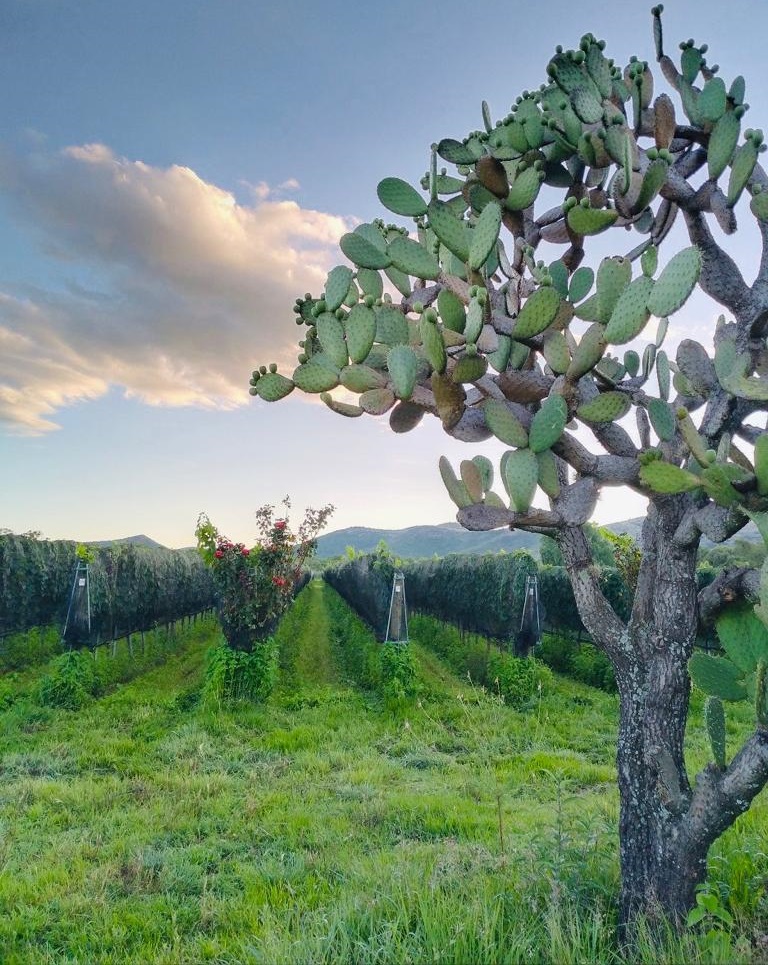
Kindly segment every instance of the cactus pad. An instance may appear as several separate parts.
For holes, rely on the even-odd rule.
[[[595,321],[583,334],[566,372],[566,377],[570,380],[575,381],[593,368],[603,356],[606,348],[606,343],[604,335],[604,326]]]
[[[463,333],[466,322],[466,314],[464,305],[460,299],[452,292],[447,289],[442,289],[438,295],[437,306],[440,317],[445,327],[450,330],[459,333]]]
[[[622,392],[610,391],[601,394],[578,408],[576,413],[579,419],[587,422],[596,424],[614,421],[626,415],[632,405],[629,397]]]
[[[454,214],[450,205],[438,200],[429,202],[428,210],[429,224],[439,241],[462,262],[466,263],[469,259],[471,234],[468,224]]]
[[[654,288],[654,280],[642,274],[636,279],[622,292],[617,301],[605,330],[605,338],[607,342],[615,344],[624,344],[634,339],[643,330],[650,316],[647,306],[647,301]]]
[[[324,353],[333,363],[336,368],[340,369],[347,365],[349,361],[343,323],[329,312],[325,312],[316,319],[317,336]]]
[[[618,213],[615,209],[603,208],[594,208],[577,204],[568,211],[567,218],[568,227],[576,234],[588,236],[598,234],[610,227],[618,219]]]
[[[665,494],[672,494],[684,492],[699,488],[702,484],[700,479],[694,474],[666,462],[657,460],[642,467],[640,471],[640,480],[654,492]]]
[[[502,478],[513,507],[518,512],[524,513],[530,508],[538,483],[539,464],[534,453],[529,449],[520,449],[506,452],[502,458],[501,465]]]
[[[566,339],[562,332],[553,332],[546,333],[543,343],[542,350],[545,359],[552,370],[557,374],[564,374],[570,364],[571,358]]]
[[[534,167],[530,167],[518,174],[511,186],[509,193],[504,203],[506,208],[512,211],[522,211],[532,205],[536,199],[545,176],[545,172]]]
[[[648,404],[648,417],[653,428],[660,440],[665,441],[670,441],[676,433],[677,421],[671,407],[664,401],[660,399],[651,399]]]
[[[448,460],[445,456],[441,456],[439,462],[439,468],[442,479],[450,497],[459,509],[472,505],[473,501],[465,485],[461,480],[457,478]]]
[[[366,413],[376,416],[384,414],[392,408],[395,404],[396,398],[393,392],[387,388],[381,388],[379,389],[372,389],[363,393],[358,400],[360,406]]]
[[[342,251],[347,258],[360,268],[375,269],[383,269],[391,264],[391,259],[386,250],[379,247],[356,230],[342,236],[339,243]]]
[[[563,397],[559,395],[552,395],[545,399],[534,416],[529,431],[528,445],[533,453],[539,453],[551,448],[561,437],[568,419],[568,412],[566,403]]]
[[[392,346],[404,344],[408,344],[410,337],[408,323],[402,312],[390,306],[384,305],[375,312],[376,327],[376,341]]]
[[[336,387],[339,383],[338,374],[336,370],[318,355],[314,355],[306,362],[297,367],[292,376],[293,381],[298,388],[307,393],[320,393],[328,391]]]
[[[715,764],[722,770],[726,767],[726,731],[724,710],[722,702],[719,697],[711,695],[706,698],[704,709],[704,715],[705,723]]]
[[[410,431],[419,425],[424,415],[424,409],[419,406],[407,401],[401,401],[390,411],[389,424],[392,431],[398,434],[403,434]]]
[[[436,372],[441,373],[445,371],[447,363],[447,356],[444,342],[436,323],[422,315],[419,325],[420,338],[424,349],[424,353],[431,366]]]
[[[483,266],[498,240],[501,223],[502,212],[498,203],[494,201],[489,203],[484,207],[472,233],[469,255],[469,267],[476,270]]]
[[[360,406],[339,401],[335,399],[328,393],[324,392],[320,397],[326,406],[336,413],[345,417],[352,418],[363,416],[364,411]]]
[[[255,386],[257,394],[266,401],[271,402],[277,401],[285,397],[293,391],[294,385],[293,381],[277,373],[268,372],[260,376]]]
[[[569,301],[574,304],[585,298],[589,293],[595,280],[595,276],[593,270],[585,266],[581,266],[575,271],[571,279],[568,294]]]
[[[741,127],[741,123],[735,112],[727,111],[716,123],[710,136],[707,156],[709,177],[715,179],[719,177],[730,163],[737,145]]]
[[[347,390],[360,394],[375,389],[380,389],[386,387],[386,378],[378,371],[368,366],[360,364],[353,364],[342,368],[340,375],[340,382]]]
[[[351,269],[345,266],[336,266],[329,274],[326,282],[324,299],[326,303],[326,310],[329,312],[335,312],[342,304],[348,293],[352,280],[353,273]]]
[[[405,274],[426,280],[436,280],[440,273],[440,267],[435,256],[419,243],[409,238],[399,236],[389,243],[387,250],[390,260],[395,267]]]
[[[552,499],[556,499],[560,495],[561,489],[558,473],[556,459],[551,450],[545,450],[536,454],[538,466],[538,484],[543,491]]]
[[[489,398],[485,403],[483,409],[487,426],[498,439],[507,445],[522,449],[528,445],[528,434],[520,421],[512,411],[509,405],[503,401]]]
[[[353,363],[363,362],[368,356],[376,337],[377,327],[377,321],[373,310],[362,303],[352,308],[345,322],[345,332],[349,357]]]
[[[513,332],[513,337],[517,339],[530,338],[541,333],[553,322],[560,308],[561,298],[553,287],[542,287],[534,291],[526,301],[517,318]]]
[[[758,158],[758,147],[754,139],[750,138],[738,148],[733,157],[727,192],[727,200],[729,205],[734,205],[738,200],[752,174]]]
[[[426,213],[427,205],[422,197],[410,184],[396,177],[384,178],[378,185],[377,190],[378,198],[387,209],[398,215],[410,217],[417,217]]]
[[[471,498],[473,503],[481,503],[484,493],[483,478],[476,464],[471,460],[462,460],[460,464],[460,472],[461,480],[464,484]]]
[[[406,345],[396,345],[389,352],[387,358],[387,365],[392,381],[393,388],[397,397],[402,400],[407,400],[411,397],[416,381],[418,370],[418,359],[412,348]]]
[[[689,660],[688,667],[691,678],[698,688],[707,694],[729,701],[739,701],[745,699],[747,695],[746,689],[741,681],[741,674],[731,661],[723,658],[711,656],[697,651]]]
[[[647,303],[648,310],[657,317],[664,317],[670,315],[682,306],[693,290],[700,275],[702,263],[701,253],[695,245],[677,252],[663,270],[650,293]]]

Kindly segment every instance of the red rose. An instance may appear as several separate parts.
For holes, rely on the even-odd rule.
[[[274,528],[277,530],[284,530],[287,524],[285,520],[277,520],[274,524]]]
[[[246,557],[250,554],[250,550],[246,548],[242,548],[241,550],[241,554]]]
[[[224,554],[223,555],[223,551],[219,549],[215,551],[215,557],[218,558],[222,558]]]

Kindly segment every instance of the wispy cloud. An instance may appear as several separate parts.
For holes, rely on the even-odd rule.
[[[291,177],[274,189],[264,183],[253,187],[254,203],[240,204],[232,193],[204,180],[186,166],[162,168],[118,157],[103,143],[72,146],[57,154],[3,155],[0,159],[0,190],[10,197],[19,216],[35,228],[44,250],[70,278],[60,292],[15,289],[0,294],[0,423],[15,432],[42,432],[55,428],[55,411],[77,400],[95,399],[113,385],[150,404],[234,406],[247,400],[246,383],[252,364],[288,357],[296,334],[291,309],[295,297],[307,290],[320,291],[338,240],[350,224],[343,217],[303,208],[282,196],[300,186]],[[82,283],[82,275],[98,281],[94,292]]]

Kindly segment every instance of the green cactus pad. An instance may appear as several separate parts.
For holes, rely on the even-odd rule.
[[[598,43],[591,43],[587,49],[585,65],[589,75],[603,98],[611,98],[613,91],[613,83],[611,66],[603,55],[602,51]]]
[[[619,298],[631,283],[632,265],[628,258],[617,256],[604,258],[599,265],[596,279],[597,311],[597,317],[593,320],[608,324]]]
[[[567,405],[563,397],[559,395],[553,395],[544,399],[539,409],[534,415],[528,435],[528,447],[534,453],[539,453],[551,448],[561,437],[568,419]]]
[[[668,401],[670,390],[670,367],[668,358],[665,351],[661,350],[656,354],[656,370],[660,396],[664,401]]]
[[[347,365],[349,360],[343,323],[329,312],[325,312],[316,319],[317,336],[323,351],[337,369],[340,369]]]
[[[723,173],[730,163],[737,145],[740,133],[741,123],[735,112],[729,110],[716,123],[710,136],[707,157],[709,178],[716,179]]]
[[[690,491],[701,486],[701,480],[695,475],[687,471],[663,461],[655,461],[642,467],[640,471],[640,478],[643,483],[654,492],[665,494],[672,494]]]
[[[390,306],[385,305],[375,311],[376,331],[376,341],[392,346],[399,345],[407,345],[410,339],[408,323],[402,312]]]
[[[741,672],[749,674],[755,671],[760,660],[768,660],[768,630],[756,615],[752,605],[744,602],[730,605],[722,609],[714,622],[719,640],[728,657]]]
[[[325,391],[320,397],[326,406],[336,413],[349,418],[355,418],[363,415],[364,411],[360,406],[339,401],[335,399]]]
[[[486,424],[491,431],[499,440],[507,445],[519,448],[526,448],[528,444],[528,433],[506,402],[495,399],[488,399],[484,404],[483,408]]]
[[[368,390],[361,395],[358,401],[361,408],[368,414],[377,416],[385,413],[391,409],[395,404],[396,398],[393,392],[387,388],[381,388]]]
[[[401,401],[390,411],[389,422],[390,429],[397,434],[403,434],[409,432],[419,425],[423,418],[425,410],[419,406],[407,401]]]
[[[349,291],[350,286],[352,282],[353,273],[351,269],[345,266],[336,266],[329,274],[326,282],[324,298],[327,312],[334,312],[341,306]]]
[[[445,344],[436,323],[422,316],[419,325],[419,332],[425,354],[432,368],[439,373],[443,373],[446,369],[447,359]]]
[[[391,258],[387,252],[378,247],[356,230],[341,237],[339,244],[342,251],[347,258],[360,268],[375,269],[383,269],[391,264]]]
[[[360,268],[357,273],[357,280],[364,294],[375,299],[381,298],[383,291],[383,283],[379,272],[366,268]]]
[[[256,385],[256,391],[259,396],[266,401],[271,402],[277,401],[285,397],[293,391],[294,387],[293,381],[277,373],[269,372],[260,376]]]
[[[585,265],[577,269],[572,276],[568,293],[568,297],[571,303],[575,304],[585,298],[589,293],[593,285],[595,278],[593,270]]]
[[[488,365],[487,359],[481,355],[468,353],[459,359],[451,374],[452,380],[457,383],[467,383],[474,382],[481,378],[486,373]]]
[[[417,217],[426,213],[427,205],[419,192],[406,182],[396,177],[384,178],[378,185],[377,190],[378,198],[387,209],[399,215],[409,217]]]
[[[406,345],[396,345],[389,352],[387,358],[387,365],[392,381],[393,388],[397,397],[402,400],[407,400],[411,397],[416,381],[418,370],[418,359],[413,349]]]
[[[698,102],[698,109],[704,121],[714,124],[725,114],[727,107],[727,93],[724,81],[719,77],[713,77],[707,81],[701,91]]]
[[[648,404],[648,414],[652,427],[661,441],[670,441],[676,433],[677,423],[673,410],[666,402],[660,399],[651,399]]]
[[[523,306],[516,320],[513,332],[514,339],[530,338],[543,332],[554,320],[558,313],[562,300],[553,287],[540,287],[530,295]]]
[[[471,459],[480,473],[483,491],[487,493],[492,489],[494,478],[493,464],[488,458],[482,455],[476,455]]]
[[[688,668],[691,678],[696,686],[705,693],[729,701],[738,701],[746,699],[747,691],[741,680],[741,673],[730,660],[705,654],[701,652],[695,652],[688,662]]]
[[[601,100],[594,91],[582,86],[573,88],[570,95],[573,110],[581,121],[587,124],[593,124],[602,120],[603,114],[603,108]]]
[[[387,379],[378,371],[368,366],[360,364],[353,364],[342,368],[340,375],[340,382],[348,390],[359,394],[375,389],[385,388]]]
[[[755,442],[754,453],[754,467],[757,484],[757,490],[759,495],[764,496],[768,495],[768,433],[762,433]]]
[[[592,324],[582,336],[566,373],[568,379],[574,381],[580,378],[593,368],[603,356],[607,344],[604,337],[604,327],[598,322]]]
[[[553,286],[558,293],[563,299],[568,298],[568,283],[569,275],[568,270],[562,260],[558,259],[549,265],[549,272]]]
[[[750,208],[753,214],[757,219],[765,222],[768,221],[768,190],[763,190],[759,193],[754,195],[750,202]]]
[[[542,352],[546,361],[554,373],[558,374],[562,374],[566,372],[570,364],[571,358],[567,342],[562,332],[553,332],[546,333],[543,341]]]
[[[515,510],[522,513],[527,512],[532,502],[538,483],[539,464],[534,453],[529,449],[520,449],[504,453],[501,462],[501,470],[503,482]]]
[[[427,280],[436,280],[440,274],[440,267],[436,257],[419,243],[409,238],[399,236],[389,243],[387,250],[391,261],[394,266],[405,274]]]
[[[466,312],[463,302],[452,292],[446,289],[442,289],[438,295],[437,306],[438,312],[445,327],[450,330],[459,333],[463,333],[465,328],[466,320]]]
[[[534,167],[528,167],[517,176],[512,184],[508,195],[504,202],[505,207],[511,211],[523,211],[535,202],[545,177],[545,172]]]
[[[440,242],[461,261],[465,263],[469,260],[471,234],[468,224],[455,215],[450,205],[438,200],[429,202],[428,210],[429,224]]]
[[[641,257],[641,267],[643,274],[649,277],[653,277],[657,269],[658,263],[658,248],[652,244],[644,251]]]
[[[714,386],[717,380],[713,363],[706,351],[699,343],[692,340],[686,339],[681,342],[676,355],[676,360],[679,371],[683,374],[694,390],[699,394],[706,397]]]
[[[467,342],[476,342],[482,330],[484,323],[484,316],[483,307],[477,298],[473,297],[469,304],[466,315],[466,322],[464,331],[464,335]]]
[[[694,289],[700,275],[702,263],[701,253],[695,245],[677,252],[665,267],[652,289],[647,301],[647,307],[651,314],[661,318],[670,315],[682,306]]]
[[[704,715],[705,723],[715,764],[722,770],[726,767],[726,731],[724,710],[722,702],[719,697],[711,695],[706,698],[704,709]]]
[[[758,158],[758,148],[753,139],[749,139],[737,149],[733,157],[727,192],[727,200],[729,205],[735,205],[751,177]]]
[[[472,460],[462,460],[460,464],[460,472],[461,480],[464,484],[474,504],[482,502],[484,493],[483,478],[478,468]]]
[[[498,347],[494,352],[490,353],[486,356],[491,366],[499,373],[504,372],[509,364],[512,351],[513,343],[512,339],[508,336],[501,334],[498,337]]]
[[[405,297],[409,297],[412,290],[409,275],[394,265],[390,265],[385,270],[386,276],[399,292]]]
[[[640,358],[637,352],[633,350],[629,350],[624,353],[623,360],[623,364],[630,377],[634,378],[638,374],[640,366]]]
[[[345,329],[347,348],[352,363],[362,363],[368,356],[376,337],[377,327],[376,315],[372,309],[363,304],[359,304],[351,310],[345,322]]]
[[[452,467],[446,457],[441,456],[439,462],[439,468],[442,479],[450,497],[459,508],[464,508],[473,504],[473,501],[465,485],[455,474]]]
[[[310,358],[307,362],[297,367],[292,376],[293,381],[298,388],[307,393],[320,393],[328,391],[336,387],[339,383],[338,373],[328,361],[323,359],[318,354]]]
[[[501,225],[502,211],[498,203],[494,201],[489,203],[484,207],[472,233],[469,255],[469,267],[475,270],[479,269],[486,261],[498,239]]]
[[[607,342],[614,344],[624,344],[634,339],[644,328],[648,321],[650,314],[646,304],[654,289],[654,280],[642,274],[630,284],[621,294],[615,306],[605,330],[605,338]]]
[[[626,394],[609,390],[588,402],[578,407],[576,414],[580,420],[595,424],[609,422],[622,418],[631,409],[631,400]]]
[[[560,496],[561,488],[558,475],[556,458],[551,450],[545,450],[535,454],[538,465],[538,484],[545,494],[552,499],[556,499]]]
[[[599,312],[599,307],[598,294],[595,293],[574,308],[574,313],[575,317],[585,321],[592,322],[600,321]]]
[[[614,209],[584,207],[578,204],[568,211],[567,218],[568,226],[574,233],[587,236],[599,234],[614,224],[618,217],[618,212]]]
[[[648,166],[643,177],[639,193],[633,205],[634,210],[641,211],[653,202],[665,182],[670,165],[666,161],[659,159],[654,159]]]
[[[437,152],[439,156],[450,163],[458,165],[471,165],[478,159],[479,155],[474,149],[463,143],[454,139],[447,138],[440,141],[437,147]]]

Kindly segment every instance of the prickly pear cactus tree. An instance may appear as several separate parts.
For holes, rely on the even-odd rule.
[[[704,876],[709,845],[747,808],[768,777],[764,644],[741,651],[737,633],[723,637],[727,659],[693,655],[699,615],[694,568],[702,534],[718,543],[738,531],[753,513],[768,510],[768,347],[768,179],[759,162],[763,134],[745,127],[745,82],[741,76],[724,81],[706,59],[706,46],[684,42],[677,62],[665,52],[659,6],[651,18],[660,77],[634,56],[623,69],[606,56],[603,43],[587,33],[576,50],[555,49],[541,86],[518,97],[510,112],[496,121],[482,104],[483,129],[433,144],[427,173],[418,186],[390,176],[378,184],[378,199],[399,221],[362,224],[340,239],[346,262],[330,271],[324,291],[296,300],[296,321],[304,330],[297,367],[290,377],[265,366],[253,373],[251,393],[275,402],[296,388],[318,395],[335,412],[346,417],[387,416],[394,432],[407,432],[427,414],[437,417],[448,435],[472,444],[494,437],[508,447],[496,472],[487,458],[474,456],[455,468],[441,459],[441,476],[464,526],[475,531],[507,526],[552,535],[560,545],[583,622],[615,667],[621,712],[618,758],[623,924],[659,910],[681,922]],[[630,620],[622,621],[602,594],[584,530],[603,486],[627,486],[650,500]],[[690,690],[689,661],[695,681],[712,696],[707,712],[714,762],[692,781],[684,765],[683,744]],[[666,349],[668,327],[697,285],[725,310],[709,346],[686,338]],[[756,222],[765,253],[758,276],[750,285],[717,239],[737,230],[737,216]],[[750,695],[756,702],[756,731],[733,757],[726,755],[722,701]],[[587,263],[586,250],[597,235],[616,238],[616,254]],[[687,231],[688,245],[671,251],[666,241],[675,222]],[[741,590],[755,584],[742,573]]]

